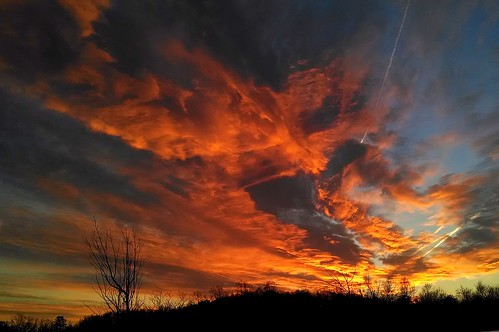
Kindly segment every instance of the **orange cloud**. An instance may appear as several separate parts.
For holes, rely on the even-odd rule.
[[[110,5],[110,0],[91,0],[87,1],[69,0],[59,0],[60,4],[64,6],[68,10],[71,12],[80,25],[82,37],[86,37],[92,34],[93,30],[92,23],[97,20],[102,10],[106,8]]]
[[[290,75],[283,91],[277,92],[240,77],[200,49],[188,49],[176,40],[162,49],[166,60],[188,68],[195,73],[191,88],[181,87],[171,80],[144,72],[140,78],[132,78],[109,67],[113,60],[102,51],[89,44],[81,64],[66,71],[71,82],[88,84],[95,88],[87,103],[71,98],[46,98],[46,105],[74,116],[94,130],[120,137],[134,148],[151,151],[162,160],[187,160],[199,157],[202,161],[199,167],[176,167],[175,173],[165,172],[164,165],[146,173],[131,169],[120,170],[133,178],[137,187],[161,197],[158,207],[151,209],[128,203],[126,215],[151,222],[151,226],[170,228],[185,238],[192,233],[215,242],[202,243],[194,256],[191,247],[177,247],[175,255],[159,254],[157,263],[165,262],[219,274],[229,270],[232,278],[250,271],[240,263],[264,257],[256,270],[269,272],[279,265],[281,272],[323,275],[333,261],[335,268],[344,263],[332,254],[306,248],[304,241],[307,232],[293,225],[284,225],[273,216],[258,211],[248,195],[240,186],[251,185],[284,175],[292,175],[299,170],[313,175],[324,171],[329,156],[341,142],[355,134],[362,135],[365,123],[348,114],[349,109],[357,106],[352,102],[365,72],[341,73],[341,60],[336,60],[326,67],[299,71]],[[365,207],[349,200],[347,190],[356,183],[359,172],[349,166],[342,175],[346,181],[341,192],[329,193],[319,190],[319,200],[324,204],[326,215],[341,222],[354,233],[364,249],[376,250],[380,244],[387,253],[399,253],[415,245],[415,241],[401,233],[393,223],[368,215]],[[302,120],[323,106],[327,96],[338,94],[338,114],[334,124],[310,133],[304,132]],[[157,184],[170,175],[188,184],[189,201],[171,193]],[[380,171],[397,198],[415,199],[412,191],[401,184],[389,184],[390,176],[382,160],[377,160],[384,166]],[[93,193],[93,201],[105,202],[109,209],[123,209],[123,203],[112,196]],[[274,252],[275,248],[295,258],[283,260]],[[177,108],[160,103],[165,97],[173,101]],[[366,255],[360,263],[366,270],[370,264]],[[150,243],[164,243],[160,238],[149,238]],[[168,245],[176,241],[174,236],[163,234],[169,238]],[[224,260],[226,256],[234,257],[232,265]],[[239,248],[241,243],[247,243],[242,252]],[[249,250],[254,246],[267,249]],[[161,217],[167,211],[168,218]]]

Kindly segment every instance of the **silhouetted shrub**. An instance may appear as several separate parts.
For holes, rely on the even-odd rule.
[[[11,318],[10,322],[0,322],[0,331],[5,332],[43,332],[62,331],[66,331],[69,326],[63,316],[59,316],[53,321],[46,319],[40,319],[33,317],[20,313],[18,313]]]
[[[417,303],[428,304],[450,304],[457,303],[457,299],[453,296],[446,293],[441,288],[435,287],[431,284],[426,283],[422,288],[416,300]]]

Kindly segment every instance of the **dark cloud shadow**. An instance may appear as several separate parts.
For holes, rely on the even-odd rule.
[[[341,55],[346,48],[352,36],[365,25],[375,20],[381,24],[383,20],[375,15],[380,7],[373,1],[328,2],[324,1],[312,2],[272,0],[256,4],[246,1],[156,1],[148,0],[139,2],[133,1],[119,1],[104,12],[99,22],[94,23],[95,35],[91,37],[101,48],[106,50],[117,59],[117,68],[134,76],[143,69],[155,72],[160,71],[185,83],[190,84],[183,77],[189,77],[189,68],[180,71],[174,66],[165,62],[158,51],[161,43],[169,39],[181,39],[188,48],[199,47],[208,49],[214,56],[244,77],[253,79],[259,84],[269,85],[275,89],[279,89],[287,78],[291,65],[303,59],[307,59],[307,66],[314,66],[328,58]]]
[[[5,91],[0,91],[0,149],[0,157],[3,161],[0,165],[4,180],[21,181],[23,185],[36,189],[38,180],[43,179],[47,181],[62,182],[83,190],[87,189],[115,195],[119,197],[147,204],[155,202],[155,197],[136,188],[129,178],[119,174],[119,168],[129,165],[140,165],[151,159],[151,153],[136,150],[125,144],[117,138],[103,134],[92,132],[83,125],[67,115],[45,109],[36,102],[23,99],[14,96]]]
[[[22,1],[2,5],[0,13],[0,58],[9,65],[4,73],[8,73],[13,79],[19,79],[29,82],[34,80],[38,75],[51,74],[59,72],[78,59],[81,49],[80,30],[78,24],[69,13],[57,1],[42,0],[34,2]]]
[[[312,248],[333,254],[345,261],[354,264],[360,260],[359,256],[360,250],[359,246],[353,241],[353,236],[346,230],[342,224],[333,221],[315,210],[315,206],[314,202],[316,193],[314,187],[312,176],[301,173],[293,177],[283,177],[274,179],[248,187],[246,189],[259,210],[273,214],[280,220],[286,223],[294,224],[303,229],[307,230],[307,236],[304,240],[303,248]]]

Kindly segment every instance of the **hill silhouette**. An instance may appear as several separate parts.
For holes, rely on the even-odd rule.
[[[265,291],[253,291],[240,294],[221,296],[211,301],[206,300],[181,308],[170,310],[150,310],[134,311],[121,317],[109,314],[85,318],[72,330],[77,331],[161,331],[173,327],[185,329],[233,330],[300,329],[308,331],[316,329],[334,331],[380,331],[490,331],[499,329],[499,298],[492,299],[483,297],[467,301],[458,301],[454,296],[444,296],[414,300],[408,298],[386,299],[375,297],[370,298],[356,294],[345,294],[330,292],[311,293],[306,291],[283,292],[273,289]]]
[[[478,283],[476,290],[462,289],[456,298],[430,286],[424,287],[418,295],[413,297],[397,294],[389,297],[376,295],[372,296],[356,293],[347,294],[339,292],[323,291],[313,293],[306,291],[281,291],[274,287],[261,287],[256,289],[224,293],[220,287],[214,297],[179,307],[166,307],[151,309],[136,310],[121,314],[109,313],[85,317],[76,324],[67,326],[56,324],[57,320],[51,325],[46,321],[35,326],[5,323],[0,325],[0,331],[69,331],[73,332],[84,331],[164,331],[173,329],[231,331],[247,330],[251,331],[275,329],[279,331],[285,330],[372,331],[490,331],[499,330],[499,288]]]

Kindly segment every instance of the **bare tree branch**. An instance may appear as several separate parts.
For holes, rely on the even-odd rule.
[[[95,219],[90,234],[86,240],[86,244],[89,254],[89,262],[96,269],[95,280],[96,287],[95,290],[99,295],[109,310],[116,313],[125,312],[138,309],[142,306],[143,302],[139,295],[141,286],[142,269],[144,261],[141,255],[143,244],[137,236],[134,230],[131,231],[127,228],[121,230],[121,237],[119,241],[112,237],[111,230],[103,231],[99,228]]]
[[[334,271],[334,275],[329,272],[331,271],[327,270],[326,271],[332,279],[326,282],[332,286],[335,292],[348,295],[354,295],[356,289],[355,284],[353,280],[357,272],[357,268],[355,267],[354,271],[350,273],[342,269],[341,267],[339,271]]]

